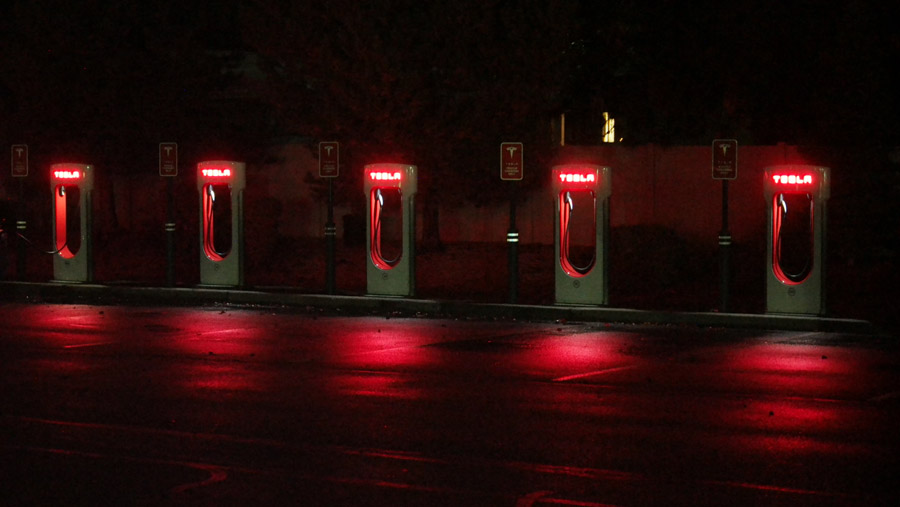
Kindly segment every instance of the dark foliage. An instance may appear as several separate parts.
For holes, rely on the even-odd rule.
[[[533,174],[550,153],[549,117],[558,109],[567,78],[566,50],[578,28],[574,9],[557,2],[517,1],[412,2],[403,0],[366,3],[347,1],[311,2],[283,2],[257,0],[243,11],[245,41],[263,56],[270,78],[264,99],[274,105],[283,127],[321,139],[339,139],[349,167],[341,181],[343,192],[355,196],[362,164],[380,161],[404,161],[421,166],[421,191],[451,204],[465,197],[482,201],[508,189],[499,183],[499,142],[506,141],[526,142],[526,163]],[[527,180],[540,183],[543,172]]]
[[[234,54],[224,48],[234,46],[225,34],[238,34],[223,18],[224,9],[200,2],[159,3],[155,2],[70,2],[54,0],[15,1],[5,9],[2,24],[3,57],[0,61],[0,88],[4,120],[0,129],[1,139],[31,145],[32,167],[42,167],[58,161],[80,161],[95,164],[107,174],[129,174],[156,170],[156,144],[162,141],[179,141],[183,160],[188,161],[205,156],[243,154],[261,143],[260,136],[266,136],[265,120],[241,105],[242,97],[233,91],[234,80],[227,72]]]

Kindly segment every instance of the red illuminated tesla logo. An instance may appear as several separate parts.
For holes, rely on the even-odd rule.
[[[809,185],[813,184],[813,180],[812,175],[783,174],[777,174],[772,176],[774,183],[779,184],[794,184]]]
[[[81,179],[82,175],[81,171],[77,170],[56,170],[53,174],[55,179]]]
[[[231,177],[232,173],[231,169],[226,168],[224,169],[212,168],[210,169],[202,169],[202,174],[204,177],[219,178],[224,178]]]
[[[375,172],[370,172],[370,179],[374,181],[396,181],[401,179],[401,172],[388,172],[379,171]]]
[[[592,183],[596,181],[596,174],[592,173],[560,173],[558,176],[561,183]]]

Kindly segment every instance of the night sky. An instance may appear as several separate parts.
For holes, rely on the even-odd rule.
[[[595,143],[599,115],[607,111],[617,118],[618,135],[628,144],[706,144],[713,137],[737,137],[744,144],[874,144],[886,147],[898,145],[896,81],[891,70],[896,64],[900,42],[886,3],[859,1],[826,6],[820,2],[743,2],[725,6],[693,2],[595,2],[465,1],[436,6],[401,0],[365,3],[337,0],[328,2],[228,1],[211,6],[205,2],[116,3],[47,1],[15,1],[0,10],[3,54],[0,88],[1,138],[72,151],[100,150],[114,162],[140,144],[174,136],[224,150],[249,151],[283,135],[319,136],[340,135],[364,146],[385,145],[415,151],[421,137],[476,146],[509,135],[542,140],[551,118],[565,111],[577,142]],[[243,68],[251,62],[251,77],[223,72]]]

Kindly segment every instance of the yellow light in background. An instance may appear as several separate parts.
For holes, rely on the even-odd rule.
[[[604,123],[604,127],[603,142],[608,143],[612,143],[616,142],[615,135],[615,120],[609,116],[608,112],[603,112]]]

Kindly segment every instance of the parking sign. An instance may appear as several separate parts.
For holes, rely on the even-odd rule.
[[[338,177],[339,173],[339,142],[319,142],[319,177],[332,178]]]
[[[177,176],[178,166],[177,143],[170,142],[159,143],[159,170],[160,176],[167,177],[173,177]]]
[[[523,143],[519,142],[506,142],[501,144],[501,180],[522,180],[524,171],[523,168]]]
[[[11,146],[11,169],[12,177],[28,177],[28,146],[24,144],[17,144]]]
[[[737,176],[737,152],[738,144],[736,139],[715,139],[712,145],[712,175],[713,179],[728,180],[734,180]]]

